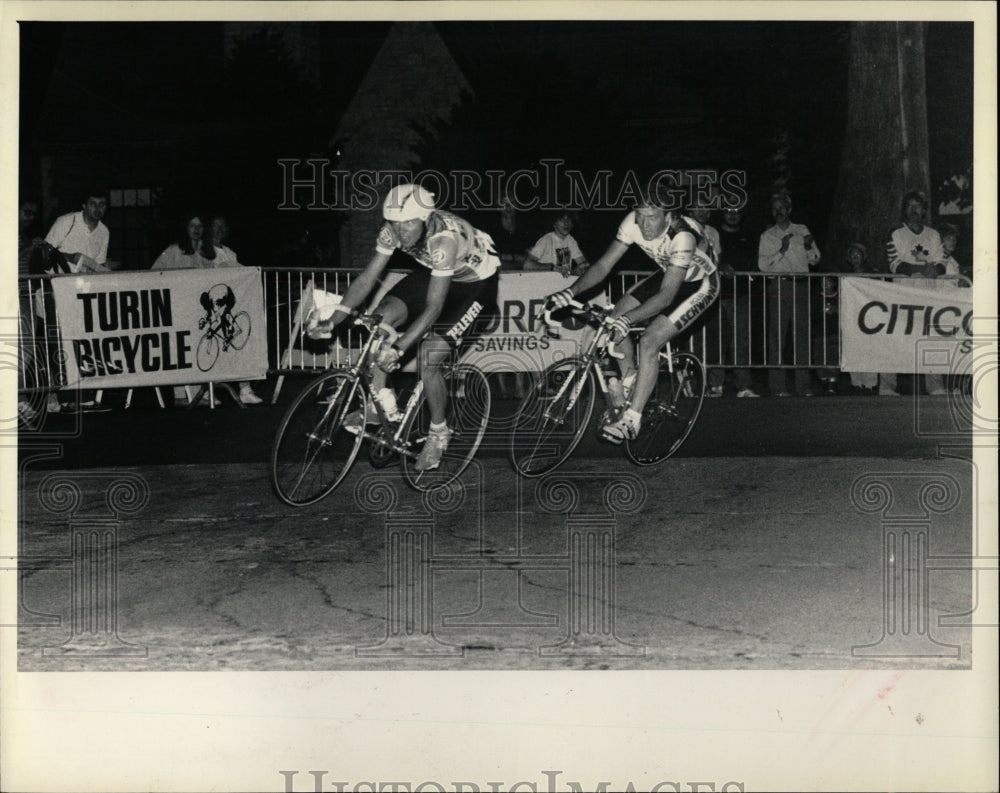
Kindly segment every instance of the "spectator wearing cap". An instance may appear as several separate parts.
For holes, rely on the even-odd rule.
[[[775,223],[761,234],[758,249],[758,269],[769,276],[765,286],[768,325],[767,362],[769,366],[769,388],[772,396],[789,396],[785,371],[781,367],[787,347],[792,346],[795,393],[800,396],[813,396],[809,386],[809,279],[794,276],[807,273],[820,261],[820,252],[809,229],[805,225],[792,222],[790,216],[792,205],[791,197],[784,191],[771,196],[771,213]],[[786,344],[786,336],[792,334],[792,344]]]

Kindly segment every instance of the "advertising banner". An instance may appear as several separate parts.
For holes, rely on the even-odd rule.
[[[567,311],[556,312],[561,325],[554,330],[547,329],[543,319],[543,303],[548,295],[567,287],[573,281],[557,273],[514,273],[501,274],[498,299],[500,315],[490,331],[474,341],[463,359],[485,371],[540,371],[550,364],[576,354],[592,338],[593,330]],[[590,299],[593,304],[604,305],[608,302],[605,294]]]
[[[137,387],[262,379],[267,373],[267,339],[260,270],[249,266],[203,270],[176,270],[59,277],[51,280],[62,341],[66,385],[93,388]]]
[[[972,351],[972,290],[926,279],[888,282],[875,279],[847,277],[841,279],[840,295],[841,369],[848,372],[948,373],[965,370],[960,361]]]

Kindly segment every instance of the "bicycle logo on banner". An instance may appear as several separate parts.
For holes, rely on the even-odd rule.
[[[230,349],[241,350],[246,345],[251,333],[251,318],[247,311],[233,312],[236,300],[233,290],[226,284],[217,284],[201,294],[200,303],[206,314],[198,320],[198,328],[204,332],[198,344],[196,358],[199,369],[204,372],[209,371],[216,363],[220,353]]]

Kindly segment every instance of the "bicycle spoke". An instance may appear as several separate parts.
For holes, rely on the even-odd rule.
[[[492,401],[489,385],[483,372],[471,366],[457,365],[446,373],[448,388],[448,404],[447,423],[452,435],[437,467],[427,471],[417,471],[414,465],[426,441],[430,424],[430,415],[425,392],[422,396],[407,433],[408,451],[402,457],[402,468],[409,483],[418,490],[428,491],[446,487],[459,478],[472,461],[482,440],[489,418]]]
[[[653,465],[676,453],[690,433],[699,415],[704,395],[705,381],[704,369],[700,361],[691,353],[676,353],[673,358],[673,371],[668,367],[666,359],[661,359],[661,365],[655,389],[643,412],[642,427],[638,437],[625,443],[627,457],[639,465]]]
[[[540,374],[522,402],[512,431],[509,452],[512,465],[524,476],[539,476],[554,469],[568,458],[579,442],[589,422],[594,407],[595,391],[593,377],[588,368],[590,364],[585,359],[573,358],[553,364]]]
[[[364,410],[365,398],[352,376],[341,371],[322,376],[307,386],[288,410],[279,429],[272,452],[272,484],[277,495],[285,502],[294,505],[310,504],[324,497],[341,482],[356,457],[363,435],[350,433],[342,427],[345,417],[355,410]]]

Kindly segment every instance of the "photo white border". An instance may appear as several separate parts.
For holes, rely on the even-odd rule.
[[[706,672],[643,672],[18,673],[15,630],[3,627],[0,631],[0,760],[5,791],[284,790],[280,769],[299,770],[296,790],[312,790],[308,770],[327,770],[326,783],[403,782],[473,783],[488,791],[487,783],[530,781],[547,791],[546,771],[560,770],[559,783],[579,782],[585,791],[603,780],[619,791],[630,781],[638,791],[669,780],[689,789],[690,782],[742,783],[745,790],[986,790],[997,786],[997,632],[974,629],[972,671]],[[14,240],[17,174],[17,20],[253,20],[622,19],[888,19],[976,21],[975,235],[977,262],[976,317],[996,317],[996,6],[988,3],[682,3],[660,2],[361,3],[5,2],[0,3],[0,174],[0,240]],[[6,569],[16,554],[16,450],[0,447],[0,553]],[[997,556],[996,492],[980,493],[979,553]],[[16,620],[16,576],[3,570],[0,624]],[[996,481],[996,450],[980,441],[975,456],[981,484]],[[5,269],[0,316],[16,316],[11,267]],[[14,373],[4,370],[2,415],[13,415]]]

